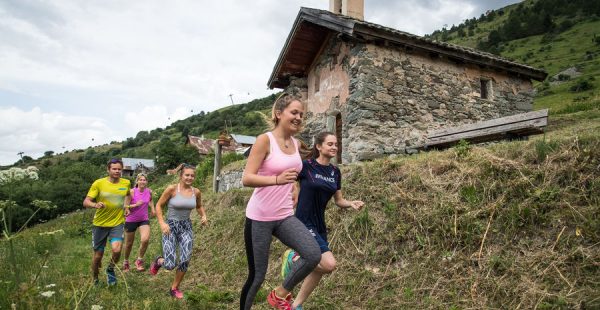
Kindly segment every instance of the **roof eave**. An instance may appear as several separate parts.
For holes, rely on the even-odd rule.
[[[294,39],[301,24],[305,22],[308,22],[313,24],[322,26],[330,30],[351,35],[355,24],[355,21],[348,19],[341,20],[341,19],[333,17],[329,15],[316,12],[308,8],[302,7],[299,12],[288,36],[276,62],[267,84],[270,89],[280,86],[278,78],[284,59],[286,59],[290,51],[291,44]]]

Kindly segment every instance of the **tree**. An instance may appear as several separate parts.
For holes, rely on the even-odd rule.
[[[54,153],[54,151],[50,151],[52,150],[44,152],[44,157],[51,157]]]

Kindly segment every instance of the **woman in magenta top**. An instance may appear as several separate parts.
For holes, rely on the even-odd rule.
[[[130,204],[125,211],[125,251],[124,256],[123,271],[130,271],[129,257],[135,237],[136,230],[139,228],[140,232],[140,245],[138,257],[135,262],[135,266],[138,271],[145,271],[143,259],[149,242],[150,233],[148,207],[150,206],[152,216],[156,216],[155,207],[152,198],[152,191],[147,186],[148,183],[146,174],[141,173],[137,175],[134,188],[130,190],[131,200]]]
[[[249,272],[247,280],[242,290],[240,300],[240,309],[250,309],[256,294],[265,278],[268,265],[269,248],[273,236],[277,237],[281,242],[298,252],[301,258],[296,261],[281,286],[276,287],[267,297],[269,304],[278,309],[291,309],[292,299],[291,290],[313,270],[320,260],[319,246],[304,224],[294,216],[293,185],[302,166],[299,150],[299,142],[293,137],[301,128],[304,111],[303,105],[297,97],[284,93],[275,101],[272,111],[272,121],[274,125],[272,131],[259,135],[249,155],[242,180],[244,186],[256,187],[247,205],[244,235]]]

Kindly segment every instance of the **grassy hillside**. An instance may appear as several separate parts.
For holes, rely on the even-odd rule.
[[[440,152],[431,152],[403,158],[385,159],[343,167],[345,196],[365,200],[367,207],[361,212],[341,211],[331,207],[327,212],[332,250],[338,259],[338,270],[325,278],[305,307],[309,309],[452,309],[485,308],[592,309],[600,307],[600,145],[600,110],[593,110],[551,117],[548,134],[525,141],[499,143],[481,147],[463,146]],[[0,308],[7,309],[14,303],[19,308],[76,308],[89,309],[96,304],[104,308],[153,309],[177,307],[196,309],[235,309],[238,305],[239,291],[247,273],[242,235],[245,205],[252,191],[245,189],[222,194],[205,194],[203,199],[209,213],[210,227],[200,228],[194,215],[196,237],[194,257],[182,288],[186,293],[186,301],[175,301],[167,296],[167,289],[174,273],[162,271],[155,277],[137,273],[119,274],[119,284],[116,288],[92,287],[89,277],[91,212],[77,212],[25,231],[13,239],[14,261],[7,241],[0,242],[0,263],[8,271],[0,274]],[[273,242],[269,273],[257,301],[256,309],[266,309],[265,293],[280,282],[278,277],[279,257],[285,248],[278,242]],[[157,224],[153,221],[153,237],[147,257],[157,255],[160,245]],[[19,273],[21,283],[15,284],[15,272]],[[55,292],[50,298],[41,295],[48,291]]]

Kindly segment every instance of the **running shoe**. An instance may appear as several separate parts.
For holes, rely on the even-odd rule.
[[[130,265],[128,260],[124,260],[123,265],[123,272],[127,272],[130,271]]]
[[[114,270],[115,269],[110,267],[106,269],[107,277],[107,282],[109,286],[112,286],[117,284],[117,278]]]
[[[144,263],[143,260],[138,258],[135,262],[135,266],[137,270],[138,271],[142,272],[145,271]]]
[[[170,291],[170,295],[175,298],[178,299],[182,299],[184,297],[183,292],[182,292],[177,288],[175,289],[171,289]]]
[[[158,262],[161,257],[162,256],[158,256],[152,263],[150,267],[149,272],[152,275],[156,275],[158,272],[161,266]]]
[[[295,260],[294,260],[298,255],[294,250],[290,249],[287,249],[282,256],[282,259],[281,276],[284,280],[291,269],[293,264]]]
[[[267,295],[267,300],[269,304],[273,307],[277,309],[290,310],[292,310],[291,302],[292,300],[292,296],[290,292],[286,297],[287,298],[281,298],[276,295],[275,290],[272,290],[268,296]]]
[[[303,310],[303,308],[301,304],[299,305],[298,305],[294,308],[292,309],[295,310]]]

